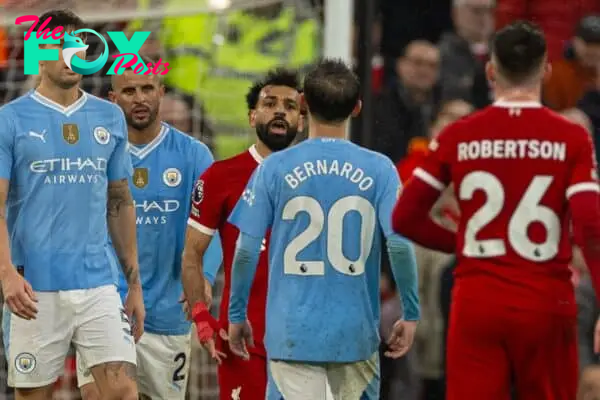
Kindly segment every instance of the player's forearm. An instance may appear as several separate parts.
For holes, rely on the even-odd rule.
[[[392,227],[395,232],[425,247],[447,253],[454,253],[456,246],[456,235],[452,232],[434,222],[431,218],[430,213],[432,208],[440,196],[440,192],[418,178],[412,178],[404,189],[394,208],[392,218]]]
[[[193,228],[188,227],[186,233],[186,237],[182,260],[182,285],[187,302],[192,307],[199,302],[205,303],[204,292],[204,280],[203,276],[204,264],[204,255],[208,248],[212,238],[199,232]]]
[[[107,212],[108,226],[113,245],[118,258],[126,280],[129,286],[140,284],[136,232],[135,209],[133,199],[126,179],[121,181],[109,183],[108,195]]]
[[[571,196],[569,200],[575,240],[580,246],[593,283],[597,299],[600,299],[600,200],[600,196],[595,192],[589,191],[577,193]]]
[[[256,271],[260,254],[260,250],[262,242],[262,238],[251,236],[240,232],[237,244],[232,267],[231,286],[231,292],[228,315],[230,323],[241,323],[247,320],[247,309],[250,292]]]
[[[221,242],[220,237],[216,231],[203,257],[203,273],[204,277],[208,280],[211,286],[213,286],[223,261],[223,255]]]
[[[420,312],[418,288],[418,278],[416,257],[412,244],[407,240],[399,236],[393,235],[387,238],[387,245],[390,264],[403,305],[404,315],[404,319],[408,321],[416,321],[420,319]]]
[[[0,210],[0,278],[1,280],[10,269],[14,269],[11,258],[10,252],[9,237],[7,225],[5,215],[5,209],[3,206]]]

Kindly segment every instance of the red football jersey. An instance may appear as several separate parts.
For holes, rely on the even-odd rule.
[[[569,267],[571,251],[568,199],[573,194],[587,190],[598,191],[594,153],[590,136],[584,129],[535,102],[499,102],[450,126],[431,142],[429,155],[424,163],[413,175],[440,190],[453,182],[461,213],[456,243],[458,265],[455,274],[454,298],[480,302],[490,302],[514,307],[571,314],[577,311]]]
[[[231,158],[216,162],[207,169],[199,179],[198,185],[202,188],[199,196],[192,201],[189,225],[203,233],[211,235],[218,231],[222,242],[225,280],[220,307],[220,324],[226,331],[228,326],[228,312],[231,284],[231,274],[232,264],[239,232],[235,226],[227,222],[228,217],[240,198],[253,172],[262,159],[253,145],[249,150]],[[255,347],[248,350],[264,357],[266,353],[264,347],[263,341],[265,330],[265,319],[268,273],[268,254],[266,250],[267,240],[262,247],[256,274],[251,290],[248,307],[248,315],[253,331]]]

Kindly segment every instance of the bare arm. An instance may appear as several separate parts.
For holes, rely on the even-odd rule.
[[[182,280],[185,297],[190,307],[192,307],[199,302],[205,302],[209,299],[205,298],[204,286],[203,257],[212,239],[212,235],[207,235],[192,227],[188,226],[186,233],[186,237],[182,260]]]
[[[14,268],[11,260],[8,230],[6,220],[6,203],[9,186],[9,181],[6,179],[0,179],[0,279],[3,279],[7,272]]]
[[[129,286],[140,284],[136,235],[135,208],[128,184],[127,179],[110,182],[108,188],[107,214],[109,231],[113,244],[115,250],[123,271],[124,275]]]

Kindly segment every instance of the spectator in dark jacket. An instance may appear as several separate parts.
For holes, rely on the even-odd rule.
[[[392,85],[387,86],[381,94],[375,99],[374,116],[374,149],[386,155],[396,164],[406,153],[408,144],[412,138],[427,136],[429,125],[435,116],[439,101],[439,96],[435,89],[438,81],[440,57],[438,48],[430,42],[419,40],[413,42],[407,47],[405,52],[396,62],[396,70],[398,78]]]

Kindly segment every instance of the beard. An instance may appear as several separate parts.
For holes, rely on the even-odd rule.
[[[298,132],[298,125],[290,125],[285,119],[279,118],[274,118],[266,123],[256,124],[256,132],[258,137],[270,150],[274,152],[282,150],[288,147],[294,140]],[[285,134],[276,134],[271,132],[273,124],[283,125],[287,128]]]
[[[158,109],[154,109],[150,108],[149,111],[148,117],[143,119],[136,119],[133,114],[126,115],[126,120],[129,126],[133,127],[133,128],[138,130],[142,130],[146,128],[153,123],[154,123],[158,116]]]

